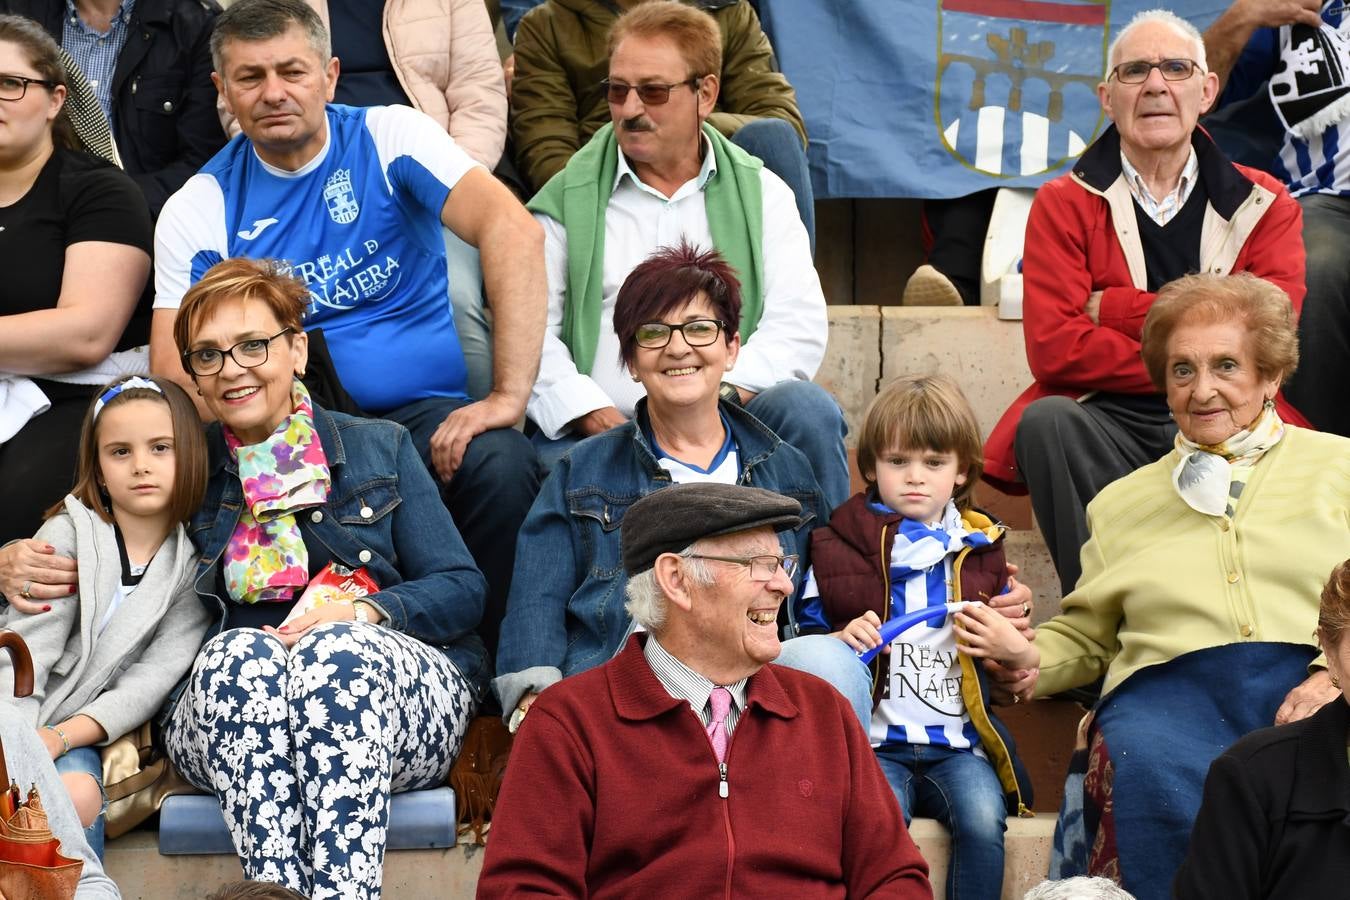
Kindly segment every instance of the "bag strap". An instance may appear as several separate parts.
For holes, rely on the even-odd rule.
[[[33,669],[31,655],[22,637],[12,630],[0,629],[0,649],[8,650],[13,671],[14,693],[15,698],[25,697],[32,694],[34,685]],[[11,781],[5,760],[2,745],[0,745],[0,789],[8,795]],[[7,816],[13,814],[13,809],[0,808]],[[2,807],[14,806],[12,799]]]

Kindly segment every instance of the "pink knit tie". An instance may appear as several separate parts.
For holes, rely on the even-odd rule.
[[[707,732],[719,764],[725,761],[728,739],[726,727],[726,720],[730,712],[732,700],[730,692],[725,687],[715,687],[712,691],[709,698],[713,713],[711,722],[707,727]]]

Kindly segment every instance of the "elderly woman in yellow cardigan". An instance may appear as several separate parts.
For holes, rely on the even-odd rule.
[[[1035,644],[1007,647],[970,617],[962,616],[973,650],[1039,673],[1034,693],[1045,696],[1105,678],[1088,735],[1085,778],[1071,778],[1057,833],[1052,877],[1094,873],[1113,877],[1140,898],[1165,897],[1185,850],[1209,763],[1240,736],[1257,728],[1306,716],[1337,695],[1314,642],[1320,589],[1333,568],[1350,554],[1350,440],[1286,425],[1272,402],[1298,360],[1293,308],[1283,290],[1252,276],[1197,275],[1179,279],[1160,290],[1143,325],[1142,354],[1153,383],[1165,394],[1179,431],[1172,453],[1107,486],[1087,508],[1092,536],[1082,550],[1083,575],[1058,615],[1038,629]]]

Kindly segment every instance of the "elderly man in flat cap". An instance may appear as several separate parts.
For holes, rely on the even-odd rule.
[[[814,676],[770,664],[778,655],[777,612],[792,590],[793,557],[783,558],[775,532],[798,524],[799,503],[762,489],[720,484],[688,484],[657,491],[633,504],[623,522],[622,545],[629,611],[644,629],[609,663],[563,680],[542,693],[520,728],[496,810],[477,896],[530,895],[608,897],[931,897],[926,865],[910,837],[854,712],[838,692]]]

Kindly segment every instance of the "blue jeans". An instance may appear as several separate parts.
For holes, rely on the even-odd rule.
[[[495,655],[501,621],[504,616],[515,559],[516,538],[542,482],[536,451],[525,436],[512,428],[491,429],[477,436],[469,444],[459,469],[447,484],[441,484],[432,466],[429,443],[434,433],[450,412],[472,401],[430,397],[393,410],[381,416],[407,427],[420,457],[440,486],[442,498],[479,569],[487,580],[488,589],[482,621],[477,631],[490,651]]]
[[[825,508],[832,512],[851,496],[849,470],[844,440],[847,433],[847,426],[838,403],[826,390],[811,382],[793,380],[779,383],[761,392],[746,405],[746,409],[787,443],[803,453],[811,466],[825,502]]]
[[[814,200],[807,160],[800,136],[792,125],[785,120],[771,117],[752,120],[739,128],[730,138],[733,143],[762,160],[766,168],[780,177],[792,191],[796,199],[800,217],[808,235],[812,256],[816,246]]]
[[[91,775],[98,784],[100,793],[103,794],[103,806],[94,823],[85,829],[85,836],[91,847],[101,861],[104,856],[104,846],[105,816],[107,805],[107,798],[103,791],[101,756],[95,747],[78,747],[55,759],[54,765],[58,773],[83,773]]]
[[[945,895],[953,900],[998,900],[1002,891],[1004,863],[1004,838],[1007,811],[1003,789],[991,765],[970,751],[918,744],[886,744],[875,748],[876,758],[901,807],[907,826],[915,814],[938,819],[950,831],[952,848]]]
[[[859,660],[855,652],[847,644],[829,635],[815,634],[790,639],[782,643],[780,655],[774,662],[778,665],[813,674],[829,683],[850,703],[865,733],[870,729],[872,702],[872,680],[869,668]]]
[[[491,389],[493,383],[491,329],[485,313],[484,296],[480,257],[478,249],[464,241],[447,228],[442,228],[446,250],[451,309],[466,369],[466,392],[471,399],[483,399]]]

